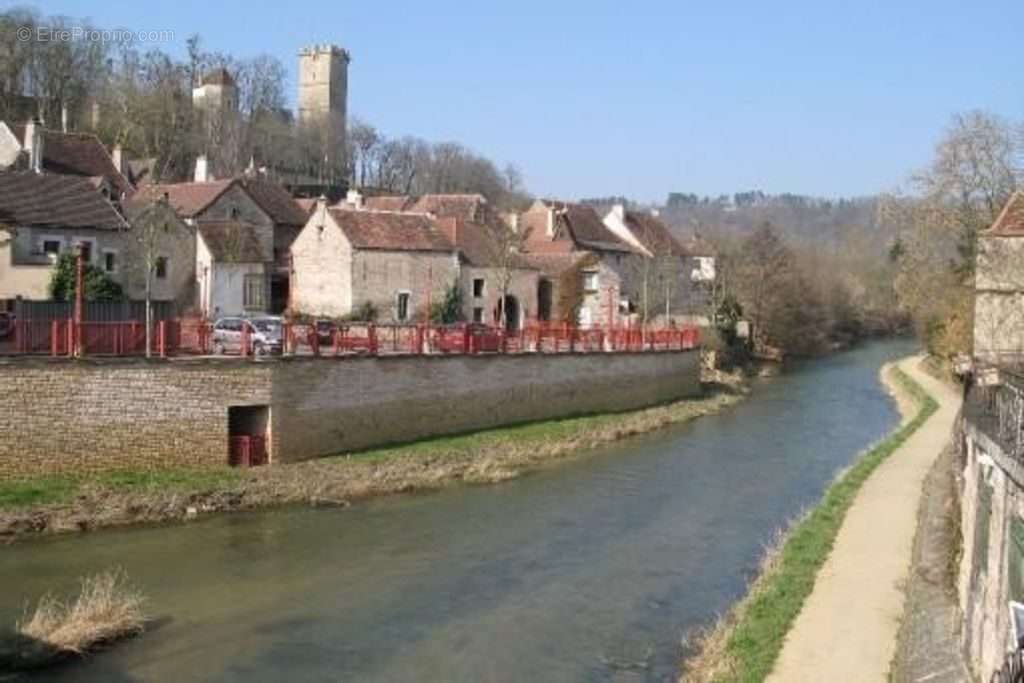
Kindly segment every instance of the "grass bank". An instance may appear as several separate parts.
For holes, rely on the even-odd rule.
[[[746,388],[739,384],[716,384],[708,387],[704,397],[623,413],[592,415],[520,425],[329,457],[296,464],[243,470],[225,468],[200,470],[124,471],[93,475],[48,477],[0,484],[0,540],[11,540],[29,534],[77,531],[126,524],[168,521],[210,513],[292,504],[341,505],[366,497],[441,488],[456,482],[480,484],[501,482],[601,445],[720,411],[744,397]]]
[[[916,414],[887,437],[864,454],[828,488],[819,504],[791,525],[766,552],[759,577],[751,584],[748,594],[710,629],[693,635],[685,644],[696,653],[683,663],[680,683],[751,683],[764,680],[772,670],[788,632],[814,586],[816,575],[828,556],[847,512],[862,485],[880,464],[903,444],[938,408],[937,403],[915,382],[894,365],[888,371],[887,382],[897,391],[911,397],[917,407]]]

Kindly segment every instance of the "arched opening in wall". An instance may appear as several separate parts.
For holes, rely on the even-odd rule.
[[[509,295],[504,298],[503,305],[503,314],[505,329],[508,331],[517,331],[520,327],[520,308],[518,300],[513,296]]]
[[[270,464],[270,447],[268,438],[270,410],[268,405],[249,405],[245,406],[228,406],[228,439],[229,443],[228,462],[231,466],[249,467]]]
[[[541,278],[538,283],[537,302],[537,317],[539,321],[550,321],[551,317],[553,297],[553,286],[551,281],[545,278]]]

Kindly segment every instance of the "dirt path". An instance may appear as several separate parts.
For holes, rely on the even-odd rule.
[[[960,404],[960,395],[919,369],[919,356],[899,362],[900,368],[922,386],[939,404],[939,409],[907,442],[884,462],[866,482],[848,512],[831,553],[816,580],[815,586],[788,636],[769,682],[776,683],[831,681],[886,682],[894,654],[904,602],[903,588],[909,575],[922,485],[933,463],[947,445]]]

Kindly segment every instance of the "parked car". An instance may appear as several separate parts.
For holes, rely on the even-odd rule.
[[[0,312],[0,339],[4,339],[12,335],[14,330],[14,314],[5,312]]]
[[[252,353],[258,356],[281,353],[283,345],[282,338],[282,326],[280,318],[269,316],[251,318],[239,317],[228,317],[217,320],[214,325],[211,341],[213,352],[217,354],[242,353],[242,344],[243,330],[248,331]]]

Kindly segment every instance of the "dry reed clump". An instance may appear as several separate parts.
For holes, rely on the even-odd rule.
[[[64,602],[50,594],[44,595],[30,616],[26,611],[26,620],[17,624],[18,634],[47,646],[57,653],[83,654],[94,646],[137,634],[143,630],[146,619],[143,609],[146,598],[128,581],[126,573],[119,568],[81,579],[81,590],[74,602]]]

